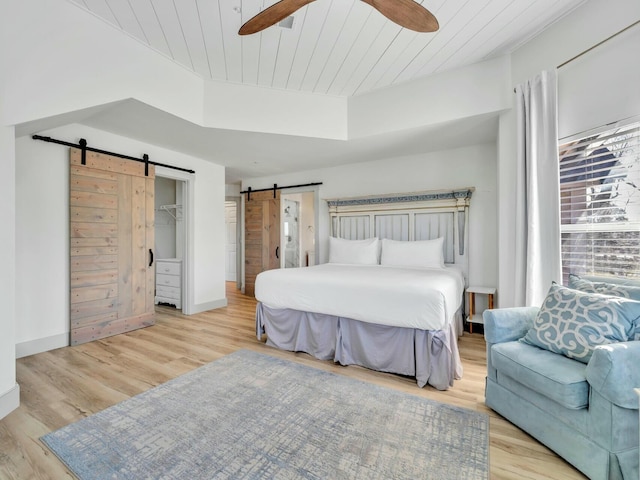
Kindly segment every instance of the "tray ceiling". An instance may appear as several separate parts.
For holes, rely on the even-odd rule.
[[[292,28],[274,26],[251,36],[238,36],[237,31],[245,21],[275,2],[271,0],[69,0],[203,78],[273,88],[340,96],[352,96],[478,62],[512,51],[586,0],[418,0],[438,18],[440,30],[434,33],[418,33],[399,27],[360,0],[317,0],[294,13]]]

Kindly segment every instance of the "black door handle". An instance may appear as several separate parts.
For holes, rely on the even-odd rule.
[[[275,255],[278,260],[279,258],[279,246],[277,246],[275,251]]]
[[[149,262],[149,266],[150,268],[153,264],[154,259],[153,250],[151,249],[149,249],[149,258],[150,258]]]

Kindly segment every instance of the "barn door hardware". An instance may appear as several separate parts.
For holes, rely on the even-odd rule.
[[[267,191],[273,191],[273,197],[276,198],[276,192],[279,190],[295,188],[299,188],[313,186],[317,186],[322,185],[322,182],[317,182],[313,183],[303,184],[298,185],[282,186],[278,186],[277,184],[273,184],[273,187],[261,189],[253,189],[249,186],[246,190],[239,192],[242,194],[247,194],[247,201],[251,201],[251,193]]]
[[[148,176],[148,169],[149,165],[159,166],[194,174],[196,174],[194,170],[174,166],[152,161],[150,160],[148,155],[144,154],[142,159],[122,154],[99,149],[87,146],[87,141],[84,139],[80,139],[79,143],[77,144],[56,139],[49,137],[37,135],[33,135],[31,139],[44,141],[50,143],[54,143],[80,149],[81,151],[81,161],[82,165],[86,165],[86,152],[89,151],[102,154],[130,160],[138,162],[145,163],[145,176]]]

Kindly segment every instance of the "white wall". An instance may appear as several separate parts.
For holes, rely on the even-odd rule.
[[[640,49],[640,24],[639,24],[558,70],[558,127],[560,139],[632,117],[640,115]]]
[[[426,125],[434,125],[501,111],[510,107],[512,99],[508,91],[510,62],[507,55],[450,71],[422,78],[396,86],[391,87],[356,96],[349,99],[349,138],[364,137],[381,133],[413,128]]]
[[[14,128],[0,126],[0,164],[2,171],[0,178],[0,202],[3,206],[0,212],[0,264],[4,267],[0,276],[0,305],[2,305],[2,315],[0,315],[0,419],[17,407],[19,402],[19,389],[16,383],[15,354],[15,286],[14,282],[16,265],[15,260],[16,243],[13,226],[15,222],[15,153]],[[2,99],[0,95],[0,111],[2,107]]]
[[[16,289],[15,342],[18,356],[24,356],[68,344],[69,320],[69,279],[68,148],[33,140],[29,136],[16,139],[16,272],[15,277]],[[192,289],[191,296],[186,307],[192,313],[226,305],[224,275],[224,168],[207,161],[80,125],[71,125],[41,133],[73,143],[84,137],[92,147],[140,157],[146,152],[153,161],[195,170],[191,230],[191,263],[186,267]]]
[[[0,263],[4,268],[0,277],[0,302],[3,312],[0,316],[0,420],[19,406],[19,388],[16,382],[15,347],[15,242],[15,127],[7,126],[0,121],[0,167],[2,171],[0,178],[0,203],[3,207],[0,211]],[[6,94],[4,96],[7,71],[2,67],[10,46],[4,35],[0,45],[0,119],[5,109]],[[4,28],[7,21],[6,16],[0,14],[0,32],[4,32]]]
[[[514,86],[525,81],[545,69],[553,69],[640,19],[640,3],[636,0],[591,0],[580,7],[512,54],[511,59],[511,91]],[[515,195],[516,121],[514,109],[501,114],[498,144],[498,175],[499,185],[498,200],[499,236],[498,240],[500,253],[499,262],[498,303],[500,307],[514,306],[515,298],[514,286],[515,272],[514,266],[515,244],[515,235],[512,227],[515,223]],[[586,69],[596,85],[603,76],[617,75],[615,71],[592,66]],[[628,59],[635,67],[635,72],[640,67],[635,57]],[[633,43],[628,47],[637,52],[637,44],[634,49]],[[599,95],[599,91],[594,91],[591,95]],[[564,85],[564,91],[571,86]]]
[[[32,140],[29,136],[16,139],[16,220],[15,224],[16,250],[16,274],[15,278],[16,294],[16,354],[17,358],[68,344],[69,320],[69,186],[68,148]],[[31,346],[20,344],[26,341],[35,341]]]
[[[207,81],[160,54],[154,52],[138,41],[68,1],[54,0],[30,0],[22,2],[4,2],[0,16],[6,18],[0,30],[8,46],[0,67],[6,76],[6,100],[0,119],[1,124],[15,125],[133,98],[201,126],[340,139],[347,138],[347,98],[266,89],[258,87]]]
[[[17,124],[124,99],[134,98],[186,119],[202,123],[203,115],[202,105],[204,96],[202,79],[161,55],[152,53],[144,45],[69,2],[57,0],[33,0],[26,2],[11,2],[3,7],[3,15],[8,18],[2,28],[3,38],[11,40],[4,63],[7,95],[3,118],[5,124]]]
[[[506,56],[353,98],[337,97],[204,80],[186,69],[68,1],[54,0],[31,0],[27,2],[7,2],[2,15],[8,19],[2,27],[3,37],[12,39],[1,64],[6,73],[5,104],[0,119],[5,125],[18,125],[133,98],[195,124],[206,127],[343,140],[435,124],[496,112],[508,107],[511,100],[507,92],[509,60]]]
[[[254,86],[209,81],[204,84],[204,121],[206,126],[269,133],[278,133],[290,135],[310,136],[320,138],[347,139],[347,98],[280,90]]]
[[[469,224],[470,251],[469,282],[479,285],[495,286],[497,281],[497,222],[495,214],[497,197],[496,174],[496,145],[486,144],[420,155],[389,159],[277,176],[248,179],[242,183],[243,190],[250,186],[254,189],[267,188],[275,183],[283,186],[319,182],[323,183],[319,188],[320,199],[353,197],[370,195],[472,187],[476,188],[471,201]],[[326,263],[328,256],[329,216],[326,202],[321,201],[318,230],[320,244],[319,263]]]

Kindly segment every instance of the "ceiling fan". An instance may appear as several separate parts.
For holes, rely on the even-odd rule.
[[[361,0],[377,10],[393,22],[405,28],[419,32],[436,32],[440,26],[435,16],[424,7],[413,0]],[[299,9],[316,0],[280,0],[253,17],[242,26],[238,33],[243,36],[259,32],[283,20]]]

